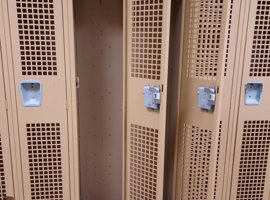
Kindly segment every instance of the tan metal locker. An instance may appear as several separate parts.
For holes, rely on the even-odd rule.
[[[22,184],[23,190],[20,195],[20,198],[29,199],[79,199],[77,133],[75,66],[74,64],[73,17],[72,1],[52,0],[2,0],[4,14],[7,49],[9,49],[10,54],[8,59],[11,60],[8,72],[11,86],[14,88],[13,102],[15,101],[13,113],[16,117],[18,129],[16,141],[17,147],[16,152],[22,158],[16,158],[21,160],[21,171],[16,171],[21,174]]]
[[[231,192],[230,199],[244,200],[242,199],[265,200],[269,199],[270,185],[270,157],[269,153],[270,147],[270,105],[269,107],[270,97],[269,93],[270,87],[270,69],[269,58],[270,36],[270,17],[270,0],[251,0],[246,2],[246,16],[245,20],[246,26],[243,31],[245,36],[241,39],[244,41],[243,49],[243,61],[239,67],[241,70],[241,78],[239,82],[241,88],[236,94],[239,98],[239,107],[237,110],[237,125],[236,132],[232,174],[232,181],[230,186]],[[260,93],[258,89],[259,85],[263,84],[261,100],[259,100],[259,95],[256,100],[248,91],[256,91],[256,95]],[[249,101],[255,99],[254,103]]]
[[[2,54],[1,42],[0,44],[0,200],[4,200],[8,197],[14,198],[14,187],[12,169],[11,157],[10,150],[11,152],[10,146],[10,142],[9,131],[7,115],[7,106],[5,90],[5,86],[3,78]]]
[[[228,1],[218,0],[213,1],[203,0],[184,0],[183,4],[181,53],[180,57],[181,79],[179,83],[180,95],[179,122],[176,150],[177,154],[176,162],[175,181],[175,199],[222,199],[225,165],[225,157],[227,148],[228,126],[230,110],[235,57],[239,22],[239,15],[242,1],[236,1],[232,0]],[[208,107],[202,107],[203,102],[207,102]],[[211,91],[211,93],[203,93],[206,91]],[[211,107],[213,100],[215,105]]]
[[[167,95],[168,54],[169,46],[170,10],[170,0],[147,0],[143,1],[139,0],[129,0],[125,1],[124,10],[125,25],[124,32],[126,41],[124,53],[126,51],[124,66],[125,71],[124,75],[125,93],[125,103],[124,142],[125,146],[124,150],[125,154],[124,169],[124,193],[123,198],[136,200],[141,199],[163,199],[163,186],[165,139],[166,107]],[[143,88],[148,84],[151,86],[160,86],[161,90],[161,98],[160,110],[155,110],[144,107]]]

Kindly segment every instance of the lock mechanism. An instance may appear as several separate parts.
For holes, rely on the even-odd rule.
[[[199,108],[213,112],[215,107],[216,93],[215,87],[206,87],[203,85],[200,87],[199,87],[197,92],[198,96],[198,106]]]
[[[161,97],[160,90],[160,86],[150,86],[148,83],[145,87],[144,85],[143,91],[144,101],[144,105],[146,108],[150,108],[155,110],[159,110],[160,108],[160,103]]]

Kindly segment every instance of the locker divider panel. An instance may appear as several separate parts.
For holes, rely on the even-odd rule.
[[[29,1],[13,0],[8,2],[11,35],[14,77],[10,78],[14,80],[16,94],[19,124],[20,146],[22,161],[22,166],[24,193],[26,199],[70,199],[69,160],[69,151],[67,117],[67,101],[66,93],[64,41],[63,34],[62,1],[49,0],[39,1]],[[41,107],[23,107],[19,86],[20,82],[25,80],[29,81],[40,81],[42,94]]]
[[[170,23],[170,1],[158,0],[151,1],[129,0],[126,4],[126,34],[127,38],[126,45],[127,56],[125,69],[126,91],[125,130],[124,132],[126,140],[125,169],[125,195],[124,199],[163,199],[163,179],[164,171],[165,135],[167,87],[169,39]],[[143,88],[148,84],[155,86],[160,85],[162,89],[160,110],[152,110],[144,107],[143,98]]]

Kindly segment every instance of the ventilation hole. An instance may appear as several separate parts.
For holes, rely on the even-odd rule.
[[[187,177],[186,188],[187,186],[187,200],[202,199],[206,200],[210,198],[208,198],[209,172],[210,164],[211,148],[212,132],[204,129],[200,129],[199,127],[187,125],[185,124],[184,130],[185,134],[189,136],[187,142],[189,154],[189,167],[185,176]]]
[[[256,19],[255,23],[253,39],[252,52],[250,68],[250,72],[249,75],[253,77],[257,77],[270,76],[270,56],[269,58],[270,51],[270,22],[269,24],[270,16],[270,0],[263,0],[265,1],[258,0],[256,15]]]
[[[5,176],[4,167],[3,152],[2,141],[0,136],[0,200],[5,200],[6,198],[6,191]]]
[[[220,145],[221,141],[222,125],[222,121],[220,121],[219,128],[218,142],[217,153],[216,163],[215,178],[214,193],[213,199],[216,199],[217,193],[218,177],[219,160],[220,158]]]
[[[139,0],[132,0],[132,33],[131,40],[132,38],[131,46],[132,44],[131,63],[131,77],[149,79],[160,80],[161,72],[161,66],[162,44],[162,35],[163,13],[163,0],[149,0],[145,1]]]
[[[217,73],[218,67],[218,63],[220,44],[221,27],[222,19],[223,4],[224,0],[191,0],[190,7],[190,20],[188,36],[188,50],[187,73],[187,78],[201,78],[209,80],[216,80]]]
[[[240,161],[238,178],[237,193],[237,200],[244,200],[248,199],[257,200],[263,200],[265,185],[266,173],[267,169],[267,165],[269,153],[270,141],[270,121],[265,120],[259,121],[245,121],[244,124],[242,140]]]
[[[55,34],[54,6],[53,0],[16,0],[17,13],[19,34],[19,40],[21,60],[22,71],[22,75],[57,75],[56,49]]]
[[[148,200],[153,200],[157,199],[157,182],[158,148],[158,130],[142,126],[131,124],[130,131],[130,192],[130,200],[137,200],[141,199]]]
[[[233,6],[234,0],[231,0],[230,9],[230,13],[229,18],[227,38],[226,51],[225,63],[224,76],[228,75],[227,74],[228,63],[229,51],[230,44],[231,30],[232,22]]]
[[[34,200],[48,199],[63,200],[63,190],[62,169],[61,148],[60,123],[32,123],[30,124],[26,124],[27,136],[29,165],[30,177],[31,199]]]

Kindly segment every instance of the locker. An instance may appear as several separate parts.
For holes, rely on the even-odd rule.
[[[15,162],[17,166],[13,168],[13,173],[18,175],[18,186],[15,187],[17,191],[15,199],[79,199],[77,125],[75,75],[74,55],[73,14],[72,1],[63,1],[45,0],[41,1],[21,0],[14,0],[10,1],[1,0],[2,10],[3,14],[4,32],[1,36],[1,43],[5,43],[5,49],[6,55],[5,62],[7,63],[5,77],[7,77],[5,85],[11,87],[6,89],[12,91],[8,104],[11,104],[11,111],[13,117],[8,120],[14,120],[14,146],[12,150],[16,155]]]
[[[125,106],[124,115],[125,119],[124,124],[124,170],[123,199],[163,199],[164,174],[165,140],[167,97],[167,93],[169,49],[170,17],[171,1],[155,0],[157,1],[146,1],[135,0],[131,1],[126,1],[124,5],[124,14],[125,18],[124,31],[125,44],[124,48],[124,84]],[[158,99],[148,101],[151,97],[143,95],[149,94],[150,90],[154,91],[154,95],[160,96],[160,105],[150,104]]]
[[[239,97],[239,105],[235,141],[235,147],[233,161],[231,189],[230,199],[254,199],[258,200],[269,199],[270,183],[269,179],[270,167],[269,159],[270,137],[269,131],[270,127],[269,121],[270,117],[269,112],[269,78],[270,74],[269,65],[269,56],[268,52],[269,46],[269,11],[270,1],[259,1],[248,1],[246,7],[248,14],[245,22],[246,26],[244,30],[244,36],[245,40],[243,54],[243,60],[241,64],[242,70],[241,79],[239,82],[241,89],[237,94]],[[249,90],[256,91],[258,98],[254,97],[248,92]],[[262,92],[257,88],[261,83],[263,87]],[[255,102],[248,102],[254,98]]]
[[[179,129],[176,148],[177,154],[175,176],[176,174],[174,199],[269,199],[269,123],[268,96],[267,92],[269,72],[268,65],[268,44],[269,1],[201,1],[192,0],[184,2],[183,11],[183,23],[180,60],[181,72],[181,79],[179,83],[180,95],[179,122]],[[213,98],[215,106],[211,107]],[[207,101],[207,106],[203,104]]]
[[[233,69],[227,66],[232,66],[237,26],[237,17],[240,5],[240,1],[200,1],[193,0],[189,1],[184,1],[183,10],[182,51],[180,57],[181,72],[180,89],[179,134],[177,140],[177,162],[175,188],[175,199],[221,199],[223,180],[223,170],[226,147],[226,135],[228,119],[228,114],[231,96],[230,92],[232,85]],[[207,97],[211,95],[214,98],[215,104],[214,108],[210,106],[202,110],[199,106],[205,101],[209,101],[212,99],[200,99],[200,92],[205,91],[215,91],[212,93],[206,93]]]

